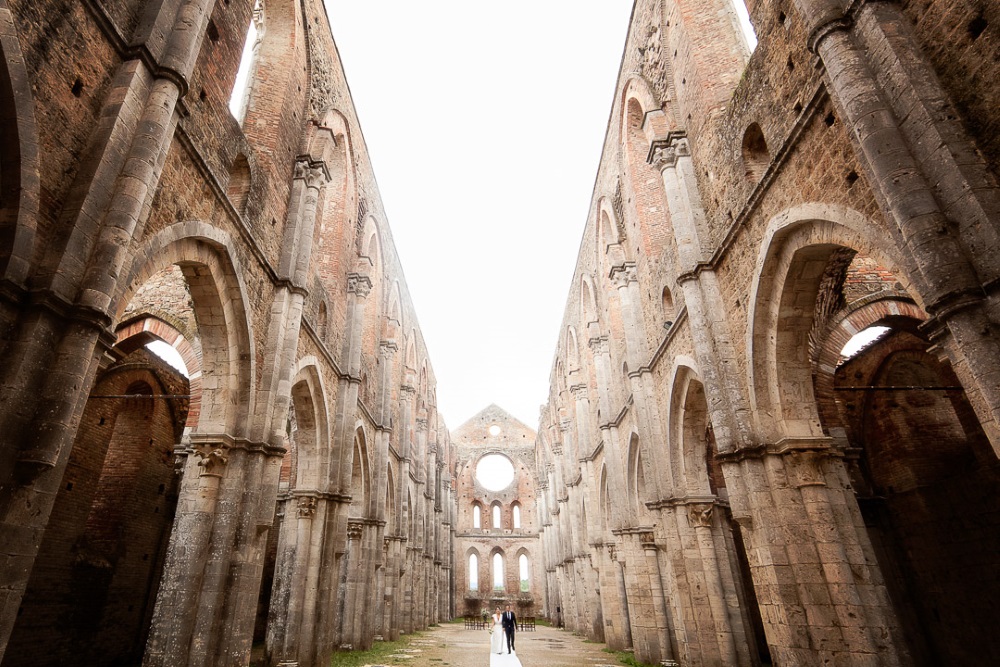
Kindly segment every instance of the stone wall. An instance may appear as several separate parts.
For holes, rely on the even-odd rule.
[[[489,406],[451,433],[454,452],[454,475],[456,510],[454,553],[455,572],[454,607],[459,614],[479,615],[484,608],[491,614],[495,607],[510,604],[519,616],[533,616],[544,613],[541,603],[543,565],[538,538],[537,492],[535,486],[534,432],[497,406]],[[506,457],[513,465],[513,479],[507,487],[496,491],[486,488],[477,477],[477,468],[483,457],[496,454]],[[503,565],[503,586],[496,588],[494,577],[494,555],[500,553]],[[472,554],[477,558],[477,589],[471,589],[470,566]],[[520,559],[522,555],[527,558],[528,580],[520,580]],[[494,525],[494,506],[500,507],[500,526]],[[475,525],[474,514],[477,507],[480,513],[479,526]],[[519,513],[519,526],[515,526],[514,507]]]
[[[550,396],[538,429],[540,538],[546,558],[545,608],[569,627],[617,648],[632,648],[643,662],[675,661],[684,665],[932,664],[969,662],[968,650],[993,657],[1000,649],[973,609],[997,590],[991,574],[977,569],[966,549],[991,551],[992,516],[998,436],[994,364],[998,317],[993,300],[999,204],[987,101],[994,95],[995,10],[986,3],[931,2],[909,3],[758,0],[748,3],[759,43],[751,55],[731,19],[729,3],[639,0],[635,6],[597,178],[551,375]],[[845,363],[839,352],[853,335],[872,325],[888,326],[892,334]],[[965,563],[979,593],[946,575],[947,564]],[[976,521],[964,523],[957,505],[974,498]],[[925,589],[930,571],[941,572],[942,589]],[[971,600],[963,613],[938,598]],[[913,602],[904,591],[918,588],[927,602]],[[959,478],[972,480],[963,490],[949,485]]]
[[[435,375],[417,322],[322,1],[275,1],[0,0],[0,332],[0,460],[0,664],[77,659],[96,665],[142,660],[145,665],[327,664],[333,651],[399,635],[451,617],[452,500],[449,435],[436,410]],[[135,450],[154,434],[159,465],[171,474],[157,483],[139,475],[128,511],[155,516],[120,556],[115,577],[79,577],[79,567],[108,568],[82,544],[97,483],[122,491],[114,475],[97,475],[112,445],[93,434],[95,397],[109,368],[159,338],[183,356],[191,376],[177,393],[188,411],[174,430],[126,428],[115,470],[149,467]],[[259,28],[244,113],[235,118],[229,104],[251,21]],[[119,424],[143,422],[143,398],[115,399]],[[117,510],[101,505],[95,516],[113,516]]]

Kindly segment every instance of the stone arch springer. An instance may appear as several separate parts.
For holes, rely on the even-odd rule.
[[[20,46],[20,41],[7,0],[0,0],[0,171],[4,172],[0,185],[0,277],[22,286],[28,278],[38,240],[36,236],[40,186],[38,135],[34,114],[33,91]]]
[[[807,439],[824,438],[818,415],[808,358],[801,358],[805,341],[792,339],[806,336],[814,315],[815,294],[811,294],[805,311],[782,301],[790,299],[794,280],[790,273],[795,269],[802,271],[807,262],[823,268],[830,252],[841,247],[853,250],[875,259],[893,273],[921,308],[919,296],[891,239],[873,221],[856,210],[837,204],[810,202],[787,209],[771,219],[762,238],[750,288],[746,337],[747,360],[746,367],[750,406],[755,429],[763,438],[775,442],[790,438]],[[799,355],[777,353],[782,346],[799,351]],[[808,283],[803,287],[815,291],[819,288]]]
[[[223,379],[217,387],[203,391],[202,411],[198,432],[208,434],[219,433],[246,438],[250,415],[254,413],[256,377],[253,330],[250,323],[248,290],[244,278],[245,272],[230,236],[225,231],[201,221],[187,221],[170,226],[145,240],[135,254],[128,281],[123,281],[118,295],[115,321],[119,320],[136,290],[158,272],[172,264],[192,272],[201,271],[208,275],[198,275],[197,279],[205,278],[202,299],[192,299],[202,341],[202,366],[204,379],[218,371]],[[212,314],[213,307],[205,301],[217,301]],[[193,278],[185,274],[186,281]]]

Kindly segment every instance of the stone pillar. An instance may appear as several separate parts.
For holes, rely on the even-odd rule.
[[[683,132],[671,132],[665,140],[653,142],[649,158],[661,171],[678,257],[679,283],[682,288],[694,346],[705,391],[714,433],[720,452],[752,444],[749,403],[743,391],[741,380],[733,375],[739,366],[727,320],[717,314],[726,312],[715,272],[707,262],[709,258],[707,225],[687,139]]]
[[[688,524],[694,531],[708,595],[708,600],[718,645],[718,653],[723,664],[732,665],[749,664],[744,660],[740,660],[737,653],[733,627],[729,613],[729,601],[736,591],[727,591],[723,583],[723,574],[713,534],[714,503],[696,502],[687,505]],[[724,561],[728,567],[728,559]]]
[[[988,286],[1000,278],[1000,266],[986,249],[998,247],[1000,196],[996,180],[962,126],[960,118],[927,60],[916,50],[912,27],[896,3],[864,1],[849,15],[840,0],[794,0],[810,32],[809,45],[825,69],[830,94],[854,140],[853,145],[908,260],[907,270],[920,292],[930,319],[922,325],[934,342],[944,347],[995,451],[1000,456],[1000,330],[1000,308],[987,298]]]
[[[658,621],[658,637],[661,660],[662,665],[677,664],[677,651],[675,646],[674,637],[675,630],[672,615],[667,603],[665,591],[663,584],[663,574],[660,567],[659,558],[659,550],[652,532],[642,532],[639,537],[650,573],[650,583],[653,600],[653,607]]]
[[[625,564],[617,558],[616,549],[614,545],[609,545],[609,551],[621,606],[621,613],[620,617],[623,625],[621,632],[621,638],[624,644],[624,649],[629,650],[633,648],[633,642],[631,620],[631,611],[629,603],[625,574]]]
[[[0,552],[0,657],[3,653],[56,495],[103,349],[112,345],[115,337],[108,331],[123,289],[122,280],[134,238],[142,235],[177,121],[176,104],[187,93],[187,82],[200,48],[214,0],[189,0],[182,2],[151,4],[109,89],[91,144],[59,216],[64,232],[55,239],[66,244],[50,250],[47,264],[29,269],[35,290],[31,298],[11,281],[0,293],[3,321],[15,322],[0,350],[0,508],[0,543],[11,545]],[[151,59],[139,57],[144,49]]]

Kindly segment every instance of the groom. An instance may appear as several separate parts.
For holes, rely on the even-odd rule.
[[[505,611],[502,616],[501,624],[507,639],[508,653],[509,654],[514,650],[514,646],[516,626],[516,617],[509,604],[508,604]]]

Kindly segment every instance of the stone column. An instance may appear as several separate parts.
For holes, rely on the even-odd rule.
[[[705,391],[716,441],[721,452],[752,444],[749,403],[742,387],[741,378],[735,377],[735,369],[739,367],[727,319],[716,315],[726,312],[715,271],[707,262],[709,258],[707,225],[685,132],[671,132],[665,140],[653,142],[649,158],[661,171],[678,257],[679,283],[682,288],[694,346]]]
[[[674,641],[675,630],[671,613],[667,603],[659,560],[659,550],[652,532],[642,532],[640,536],[640,541],[650,573],[650,580],[654,610],[658,620],[658,635],[661,663],[666,667],[677,667],[677,653]]]
[[[859,160],[867,173],[881,207],[893,225],[909,264],[906,268],[917,285],[931,319],[922,325],[933,341],[944,348],[996,452],[1000,455],[1000,324],[999,307],[988,299],[988,285],[1000,278],[1000,265],[986,249],[997,247],[1000,204],[997,183],[962,126],[957,113],[930,65],[915,49],[912,27],[895,2],[856,2],[857,10],[848,15],[840,0],[794,0],[810,31],[809,45],[824,66],[830,94],[852,136]]]
[[[687,504],[687,513],[689,525],[694,529],[708,595],[708,601],[712,616],[722,664],[731,665],[748,664],[744,661],[739,659],[734,638],[734,632],[728,608],[728,596],[723,581],[723,577],[713,534],[714,503],[695,503]]]
[[[183,2],[151,3],[107,94],[91,143],[59,216],[61,232],[44,265],[29,269],[35,290],[31,296],[10,281],[0,293],[0,308],[12,315],[4,321],[17,320],[0,350],[0,508],[0,543],[14,545],[0,551],[0,657],[4,652],[63,473],[101,354],[115,342],[109,328],[124,286],[121,282],[134,240],[142,234],[177,121],[176,104],[187,93],[187,82],[200,49],[214,0],[188,0]]]
[[[628,650],[633,648],[633,642],[631,622],[631,613],[625,576],[625,564],[617,558],[617,554],[615,545],[608,545],[610,558],[611,559],[618,591],[618,594],[621,606],[620,615],[623,625],[621,638],[624,644],[624,649]]]

